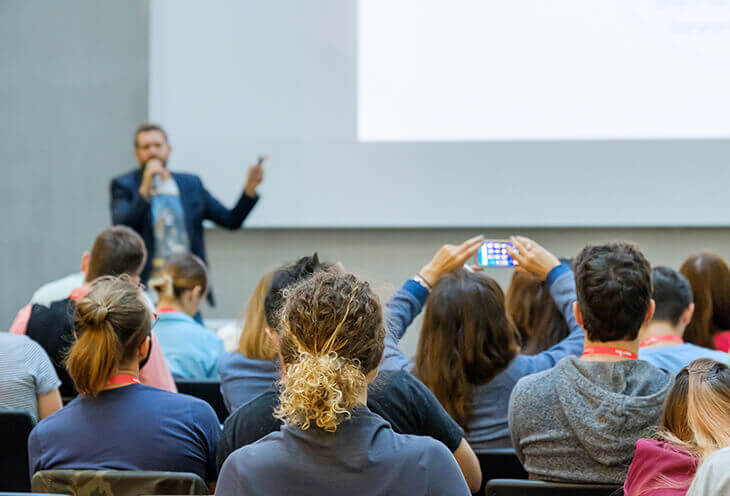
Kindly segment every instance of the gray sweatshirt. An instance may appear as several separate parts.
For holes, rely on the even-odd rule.
[[[509,418],[513,446],[531,478],[551,481],[622,484],[634,454],[634,445],[639,438],[652,438],[662,412],[664,399],[673,383],[673,375],[644,361],[592,362],[582,361],[575,357],[565,357],[552,369],[523,378],[516,385],[510,399]]]
[[[727,447],[714,453],[701,464],[687,493],[687,496],[725,496],[730,495],[730,473],[727,468],[730,467],[730,447]]]

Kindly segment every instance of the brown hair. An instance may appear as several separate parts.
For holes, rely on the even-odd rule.
[[[115,369],[132,358],[139,347],[150,334],[151,322],[151,312],[142,299],[140,288],[125,277],[103,276],[93,282],[89,293],[83,298],[77,301],[75,307],[75,331],[77,338],[69,351],[66,361],[66,367],[78,393],[95,396],[103,389]]]
[[[522,345],[521,354],[533,355],[548,349],[569,335],[569,328],[562,313],[551,296],[548,285],[544,282],[525,272],[519,271],[514,271],[505,297],[507,313],[520,335]]]
[[[321,271],[284,291],[284,303],[279,320],[281,341],[280,350],[285,367],[282,373],[280,403],[275,413],[276,417],[305,430],[313,425],[333,433],[343,420],[348,417],[367,388],[368,374],[377,369],[383,353],[385,332],[380,301],[367,283],[359,280],[353,275],[326,271]]]
[[[138,233],[126,226],[119,225],[108,228],[98,235],[91,250],[89,264],[84,278],[88,283],[102,276],[117,276],[125,274],[138,276],[144,266],[147,254],[144,242]]]
[[[605,342],[619,340],[636,340],[649,308],[653,291],[650,264],[636,245],[624,241],[595,246],[586,246],[575,259],[575,277],[577,298],[583,317],[583,326],[588,338],[593,341]]]
[[[146,123],[141,125],[135,130],[134,137],[134,145],[136,149],[138,146],[138,137],[141,133],[153,131],[157,131],[162,134],[166,142],[168,142],[168,138],[167,134],[164,129],[160,125],[150,123]]]
[[[273,344],[265,332],[267,326],[264,308],[264,303],[270,284],[273,273],[268,273],[262,277],[257,285],[241,319],[244,323],[239,343],[238,352],[251,359],[264,360],[275,360],[277,352]]]
[[[718,331],[730,330],[730,269],[727,264],[720,256],[710,253],[701,253],[689,257],[682,265],[679,272],[689,280],[694,298],[695,310],[692,318],[684,333],[684,340],[708,348],[715,348],[713,334]]]
[[[486,275],[459,270],[440,277],[428,300],[415,359],[414,373],[432,392],[455,421],[466,430],[473,406],[471,395],[473,386],[488,383],[500,372],[505,369],[518,353],[518,335],[514,326],[506,316],[503,292],[497,282]]]
[[[666,399],[658,438],[676,446],[694,457],[698,466],[702,460],[721,448],[730,446],[730,431],[727,426],[727,413],[730,409],[730,371],[727,365],[707,358],[702,358],[694,361],[680,371],[677,375],[673,386]],[[659,488],[686,489],[692,481],[678,482],[661,473],[654,479],[652,484],[647,483],[633,494],[637,496]]]
[[[150,285],[159,295],[161,299],[166,298],[176,300],[180,298],[185,291],[191,290],[197,286],[202,288],[201,294],[207,289],[207,270],[204,262],[198,257],[192,254],[179,254],[170,257],[160,271],[157,277],[150,281]]]

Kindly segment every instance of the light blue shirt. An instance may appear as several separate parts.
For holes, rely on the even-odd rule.
[[[219,379],[217,366],[219,358],[224,352],[224,344],[222,339],[214,332],[200,325],[190,316],[181,312],[166,312],[160,314],[158,319],[154,326],[154,331],[158,338],[168,366],[174,378],[186,380],[205,379]]]
[[[647,361],[656,367],[661,368],[676,374],[693,361],[700,358],[709,358],[725,364],[728,363],[728,354],[723,352],[702,347],[689,343],[684,343],[679,345],[669,346],[654,348],[640,348],[639,353],[639,359]]]
[[[221,379],[221,391],[226,407],[231,412],[267,391],[279,380],[280,376],[279,364],[277,360],[259,360],[249,358],[238,352],[233,352],[222,355],[219,362],[218,369]]]

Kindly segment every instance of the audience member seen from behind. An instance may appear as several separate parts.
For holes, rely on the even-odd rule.
[[[321,270],[332,270],[336,265],[320,262],[316,253],[311,256],[303,257],[293,264],[282,267],[274,272],[270,278],[265,278],[260,281],[247,308],[246,324],[240,340],[240,353],[230,353],[225,355],[221,362],[219,369],[222,381],[221,388],[225,403],[231,411],[253,399],[269,389],[280,377],[279,364],[276,358],[276,351],[268,335],[277,329],[278,321],[277,313],[282,306],[284,290]]]
[[[67,352],[74,340],[72,316],[76,302],[87,294],[91,283],[99,277],[126,275],[135,281],[139,280],[139,276],[146,259],[146,249],[140,236],[131,229],[124,226],[113,226],[105,230],[97,236],[90,252],[84,252],[81,259],[81,268],[85,276],[83,285],[75,288],[64,299],[52,302],[49,306],[34,304],[27,305],[19,311],[9,331],[14,334],[24,334],[39,343],[44,349],[50,358],[62,383],[60,390],[62,396],[67,397],[74,396],[76,392],[64,364]],[[176,387],[154,332],[152,338],[152,349],[148,362],[143,365],[140,379],[142,383],[175,392]]]
[[[407,368],[430,389],[449,413],[466,430],[469,443],[475,450],[511,447],[507,416],[509,396],[515,384],[521,377],[551,368],[563,357],[581,354],[583,346],[583,333],[573,317],[572,303],[575,299],[575,285],[569,268],[561,264],[555,256],[533,241],[524,239],[524,253],[529,254],[534,263],[520,260],[524,268],[540,280],[545,280],[552,296],[568,323],[571,332],[566,339],[547,350],[532,356],[519,354],[519,336],[506,314],[504,296],[497,282],[483,273],[467,271],[461,268],[465,260],[478,250],[484,238],[475,237],[458,247],[446,245],[424,266],[416,277],[406,282],[387,304],[386,313],[389,325],[383,369]],[[400,351],[397,343],[428,299],[415,360],[411,363]],[[463,253],[453,265],[445,266],[438,261],[455,251]]]
[[[537,278],[531,274],[521,270],[514,270],[509,287],[505,295],[505,303],[507,314],[517,329],[521,339],[520,354],[534,355],[550,348],[569,336],[570,330],[560,309],[556,304],[545,281]]]
[[[173,255],[161,269],[158,277],[150,281],[150,285],[159,295],[157,310],[158,318],[154,330],[157,335],[167,363],[174,378],[186,380],[201,379],[219,379],[217,368],[219,358],[224,352],[223,340],[214,332],[204,327],[194,320],[207,291],[208,285],[207,269],[202,261],[197,256],[190,254]]]
[[[279,326],[281,334],[280,351],[283,363],[282,389],[276,415],[287,423],[282,429],[234,452],[222,466],[216,491],[218,496],[243,495],[346,493],[352,496],[379,494],[469,494],[469,490],[454,458],[444,445],[430,438],[396,434],[385,420],[370,411],[367,406],[368,383],[375,378],[383,350],[384,331],[380,302],[368,285],[352,276],[329,271],[322,271],[287,290]]]
[[[730,464],[730,447],[726,447],[710,456],[700,467],[687,493],[687,496],[725,496],[730,494],[730,471],[727,469]]]
[[[452,419],[425,385],[405,370],[380,370],[375,379],[368,385],[367,405],[370,410],[387,421],[396,433],[429,436],[443,443],[453,454],[470,488],[474,491],[479,489],[481,482],[481,471],[477,457],[468,443],[460,426]],[[279,431],[282,422],[273,415],[279,401],[279,390],[272,382],[268,389],[235,410],[226,420],[218,448],[217,463],[220,468],[228,456],[240,447],[253,443],[270,433]],[[266,312],[277,325],[271,328],[278,329],[279,315],[284,301],[278,288],[290,281],[299,282],[305,278],[291,277],[297,274],[303,274],[309,277],[309,271],[298,270],[294,264],[281,270],[266,300]],[[456,251],[453,256],[439,259],[442,266],[452,267],[459,263],[460,252]],[[279,350],[279,333],[270,330],[271,343]],[[333,264],[322,263],[322,267],[340,273],[342,268]],[[415,313],[401,318],[415,318]],[[300,263],[312,258],[307,256]]]
[[[0,410],[19,410],[27,412],[35,421],[45,418],[62,407],[61,396],[58,389],[61,383],[48,356],[39,344],[27,337],[0,332]]]
[[[68,354],[67,368],[80,395],[67,406],[38,424],[29,437],[29,457],[31,474],[41,470],[55,469],[132,470],[192,472],[209,482],[215,481],[215,451],[219,436],[218,420],[212,408],[202,400],[139,384],[139,364],[149,354],[152,313],[140,289],[126,278],[102,277],[93,283],[88,294],[77,302],[75,312],[75,331],[78,337]]]
[[[606,483],[623,484],[637,439],[650,437],[654,432],[662,412],[664,400],[672,384],[673,375],[638,359],[639,331],[643,323],[651,319],[654,311],[650,265],[638,247],[627,242],[585,247],[575,261],[576,272],[577,302],[573,304],[575,317],[586,333],[582,357],[569,357],[561,361],[552,369],[520,379],[510,399],[509,420],[513,443],[519,457],[531,478],[564,482]],[[523,253],[524,243],[517,242],[520,264],[529,262]]]
[[[222,354],[218,368],[221,379],[221,392],[228,411],[232,412],[237,407],[262,393],[279,379],[279,372],[276,351],[267,333],[267,326],[264,310],[264,301],[272,279],[272,273],[268,273],[260,279],[241,317],[242,329],[238,342],[237,351]]]
[[[628,496],[685,496],[699,463],[724,446],[730,446],[730,427],[726,416],[730,409],[730,372],[727,365],[704,358],[694,361],[680,371],[666,401],[659,432],[656,439],[641,439],[637,441],[635,454],[624,485],[624,493]]]
[[[694,298],[695,310],[692,319],[687,327],[684,336],[685,341],[707,348],[712,348],[728,353],[730,349],[730,269],[725,261],[720,256],[709,253],[703,253],[689,257],[684,261],[679,272],[689,280]]]
[[[677,373],[684,367],[696,359],[707,358],[726,363],[729,356],[725,353],[684,342],[683,337],[687,326],[691,321],[694,309],[692,290],[686,278],[669,267],[657,267],[652,270],[653,298],[656,304],[656,308],[653,318],[642,326],[640,333],[640,342],[639,359],[647,361],[658,367]]]

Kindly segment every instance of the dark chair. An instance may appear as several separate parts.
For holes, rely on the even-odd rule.
[[[623,494],[622,490],[622,486],[598,484],[553,483],[549,482],[511,479],[493,479],[488,482],[486,488],[486,496],[611,496]]]
[[[220,382],[211,380],[198,380],[194,381],[182,380],[178,380],[176,383],[179,393],[190,395],[203,400],[210,404],[219,418],[219,422],[223,424],[228,415],[228,412],[223,399],[220,389]]]
[[[479,460],[480,466],[482,473],[482,484],[479,492],[475,493],[479,496],[485,495],[485,487],[487,482],[492,479],[528,479],[528,475],[518,458],[514,449],[510,448],[498,448],[496,449],[482,450],[476,453]]]
[[[19,492],[30,491],[30,482],[28,460],[28,437],[35,424],[33,419],[26,411],[10,410],[0,410],[0,438],[3,446],[0,452],[0,491],[15,491]]]
[[[34,474],[31,481],[32,492],[60,493],[76,496],[128,496],[151,495],[206,495],[211,493],[204,481],[197,474],[187,473],[142,471],[90,470],[45,470]]]

